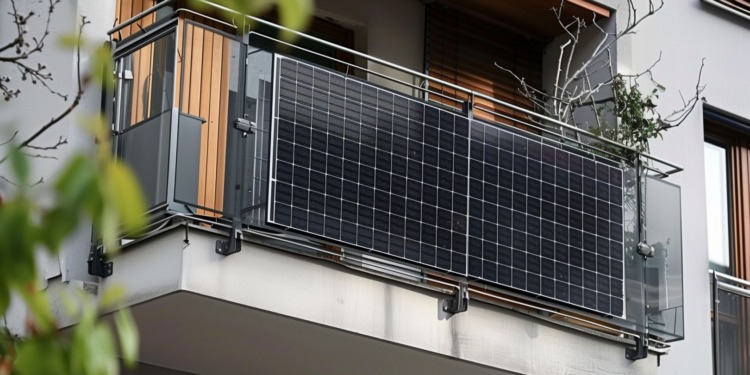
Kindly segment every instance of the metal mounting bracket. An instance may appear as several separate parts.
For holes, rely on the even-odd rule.
[[[243,237],[241,229],[243,225],[239,219],[235,218],[232,223],[232,229],[231,229],[227,240],[217,240],[216,243],[215,250],[217,254],[223,255],[227,256],[241,251],[241,245]]]
[[[636,345],[635,347],[630,347],[626,348],[626,353],[625,355],[628,360],[634,361],[647,358],[648,356],[648,340],[645,333],[641,333],[635,341]]]
[[[235,128],[243,132],[242,136],[245,137],[249,134],[255,134],[256,125],[255,122],[252,122],[245,118],[237,118],[234,124]]]
[[[452,314],[454,314],[467,311],[468,307],[469,296],[468,289],[468,284],[464,282],[460,282],[458,286],[456,291],[453,296],[453,299],[445,301],[443,305],[443,311]]]
[[[89,275],[99,276],[100,277],[105,278],[113,274],[113,262],[105,262],[105,258],[103,246],[93,244],[95,245],[91,245],[89,256],[87,261],[88,265],[88,271]]]

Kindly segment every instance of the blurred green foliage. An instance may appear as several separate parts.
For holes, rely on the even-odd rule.
[[[0,324],[0,375],[110,375],[119,373],[120,361],[129,366],[136,364],[139,341],[137,327],[128,309],[119,309],[114,314],[114,329],[100,317],[103,312],[116,310],[117,304],[125,294],[122,289],[113,288],[96,300],[82,291],[77,296],[62,295],[63,310],[79,323],[60,333],[49,295],[39,286],[34,252],[42,250],[55,255],[66,239],[81,225],[92,224],[110,257],[119,250],[117,238],[125,233],[130,235],[139,233],[146,224],[144,199],[134,175],[130,169],[111,156],[110,137],[105,120],[99,114],[77,120],[97,139],[96,155],[76,154],[67,161],[52,183],[31,188],[31,169],[29,161],[18,145],[8,145],[3,149],[7,157],[1,160],[10,166],[13,175],[7,177],[19,186],[6,200],[0,199],[0,308],[0,315],[5,315],[14,294],[28,309],[25,337],[17,337]],[[215,0],[214,2],[244,14],[261,14],[277,3],[280,21],[284,26],[294,29],[305,29],[313,9],[313,0]],[[108,90],[112,88],[112,77],[105,72],[112,72],[111,52],[104,46],[85,51],[93,70],[79,78],[84,87],[92,82]],[[77,49],[79,54],[85,49],[79,33],[61,36],[59,42],[62,46]],[[52,197],[51,203],[38,197]],[[84,18],[81,28],[87,23]]]

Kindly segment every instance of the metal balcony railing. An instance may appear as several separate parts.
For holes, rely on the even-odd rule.
[[[469,94],[468,108],[491,111],[472,101],[478,97],[523,114],[523,118],[508,118],[508,123],[521,123],[539,131],[542,136],[479,121],[480,126],[496,126],[565,152],[584,153],[623,170],[624,275],[621,275],[626,304],[623,316],[603,316],[579,310],[573,315],[564,313],[571,306],[486,284],[456,273],[432,277],[436,273],[407,262],[386,260],[325,238],[295,235],[268,224],[274,190],[269,181],[275,149],[271,132],[278,132],[280,91],[293,90],[285,96],[303,95],[301,86],[295,89],[283,83],[278,72],[282,61],[298,63],[296,59],[261,47],[271,38],[250,30],[237,36],[179,16],[193,11],[177,8],[171,17],[165,17],[139,33],[117,43],[115,55],[118,82],[113,113],[116,154],[133,167],[155,212],[166,212],[231,229],[225,253],[237,250],[237,238],[243,235],[269,239],[278,246],[335,257],[342,262],[409,281],[448,287],[469,281],[467,291],[476,297],[515,302],[517,306],[536,307],[538,311],[555,312],[571,320],[584,320],[596,330],[625,335],[656,344],[683,338],[680,188],[661,179],[681,170],[679,166],[541,115],[446,82],[439,83]],[[377,86],[377,90],[436,111],[443,111],[468,124],[473,120],[469,114],[424,101],[430,85],[416,85],[411,82],[439,81],[425,74],[258,19],[238,14],[209,2],[204,3],[236,17],[230,22],[213,19],[214,25],[245,30],[245,20],[263,24],[330,47],[342,50],[369,62],[366,67],[335,59],[350,68],[344,73],[328,71],[327,76],[367,84],[367,78],[389,83],[389,89]],[[166,1],[111,30],[110,35],[158,9],[163,10],[172,2]],[[618,147],[638,156],[632,160],[598,147],[597,143]],[[650,258],[639,253],[637,244],[649,242],[653,252]],[[399,79],[383,71],[406,73],[414,80]],[[294,44],[273,39],[272,43],[298,49]],[[396,108],[386,115],[395,118]],[[330,58],[308,50],[304,52]],[[348,102],[363,108],[362,103]]]
[[[747,374],[750,369],[750,282],[717,272],[711,271],[712,300],[713,342],[714,374],[719,375],[734,375]]]

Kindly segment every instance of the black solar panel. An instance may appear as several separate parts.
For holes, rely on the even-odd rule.
[[[502,285],[607,314],[623,316],[622,171],[613,165],[545,144],[538,140],[473,120],[341,75],[286,58],[280,58],[275,135],[276,151],[271,223],[397,257],[449,272]]]

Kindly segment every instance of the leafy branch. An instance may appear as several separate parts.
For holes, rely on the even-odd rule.
[[[528,84],[525,79],[509,69],[496,64],[498,68],[506,72],[518,82],[520,93],[531,102],[539,112],[558,121],[579,126],[575,120],[575,113],[582,108],[592,111],[596,122],[594,133],[634,148],[640,152],[648,151],[648,140],[661,136],[664,131],[681,124],[689,115],[697,103],[704,87],[701,83],[703,63],[700,68],[695,91],[688,99],[683,98],[683,106],[663,117],[657,109],[657,100],[664,87],[653,79],[653,69],[661,60],[661,55],[648,69],[633,75],[616,74],[613,58],[617,42],[626,37],[637,33],[637,27],[664,7],[664,0],[647,0],[647,11],[642,13],[632,0],[626,0],[627,19],[623,28],[615,32],[609,32],[599,25],[595,14],[589,25],[585,19],[573,16],[571,22],[565,22],[563,11],[565,0],[561,0],[560,5],[552,9],[563,32],[563,39],[559,48],[554,81],[550,92]],[[600,35],[597,43],[592,52],[580,56],[581,38],[590,26]],[[639,79],[647,76],[655,87],[650,92],[639,84]],[[603,144],[596,145],[619,156],[624,150]],[[612,114],[619,120],[619,124],[607,123],[605,114]],[[602,92],[612,92],[611,98],[600,98]],[[606,73],[607,78],[596,81],[594,77]],[[576,57],[581,57],[580,65],[574,63]],[[532,119],[544,126],[544,120]]]

